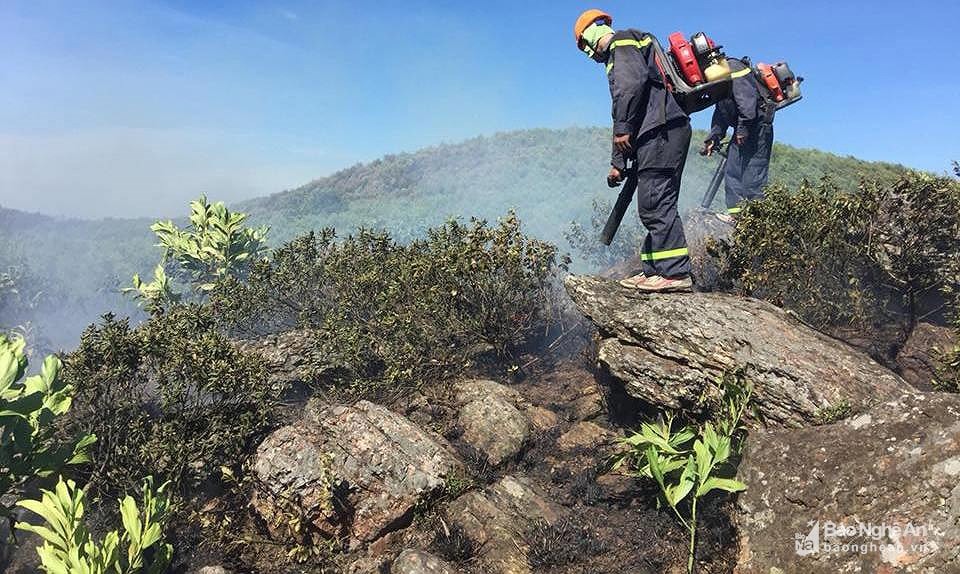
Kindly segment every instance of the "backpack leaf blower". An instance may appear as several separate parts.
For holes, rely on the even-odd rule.
[[[786,62],[779,62],[772,65],[758,63],[754,68],[754,73],[760,86],[765,89],[769,99],[775,103],[777,111],[787,107],[802,99],[800,85],[803,81],[802,77],[796,76],[791,70]]]
[[[682,32],[675,32],[669,36],[669,51],[665,52],[655,37],[651,37],[655,58],[668,91],[672,92],[685,113],[691,114],[704,109],[729,96],[732,88],[731,72],[726,56],[722,51],[722,46],[718,46],[702,32],[694,35],[688,41]]]

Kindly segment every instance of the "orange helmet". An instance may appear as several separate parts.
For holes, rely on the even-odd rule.
[[[598,20],[604,19],[607,26],[612,26],[612,17],[604,11],[596,9],[590,9],[583,12],[577,19],[574,26],[574,35],[578,48],[581,48],[582,35],[584,31]]]

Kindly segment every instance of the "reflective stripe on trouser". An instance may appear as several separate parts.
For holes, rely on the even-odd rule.
[[[750,131],[747,141],[742,147],[733,142],[729,146],[725,175],[725,200],[728,208],[736,208],[744,201],[756,200],[764,198],[763,188],[768,182],[769,165],[774,137],[772,124],[762,124]]]

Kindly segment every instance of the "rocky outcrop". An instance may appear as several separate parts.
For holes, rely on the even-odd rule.
[[[957,343],[955,334],[952,329],[927,323],[919,323],[913,330],[904,346],[897,356],[896,363],[902,377],[915,387],[922,390],[934,390],[931,383],[940,360],[939,355],[953,348]]]
[[[553,524],[559,517],[559,509],[537,492],[529,482],[520,477],[506,476],[498,482],[482,491],[469,492],[451,503],[445,511],[450,523],[459,527],[481,548],[479,559],[482,565],[480,571],[490,574],[527,574],[531,572],[527,557],[528,548],[523,536],[525,530],[538,520]]]
[[[463,428],[462,439],[485,455],[492,466],[497,466],[513,458],[520,452],[530,435],[531,429],[530,419],[517,407],[523,401],[516,391],[493,381],[485,380],[468,380],[460,383],[456,390],[457,399],[461,405],[458,418],[459,425]]]
[[[258,448],[252,469],[269,493],[255,497],[254,506],[268,521],[284,508],[277,501],[294,501],[319,530],[332,536],[344,533],[361,542],[369,542],[408,523],[416,505],[442,490],[448,477],[459,470],[460,465],[447,444],[382,406],[363,401],[353,406],[333,406],[308,410],[301,422],[275,431]]]
[[[771,572],[801,572],[805,574],[943,572],[960,572],[960,404],[960,396],[936,393],[918,393],[888,402],[842,422],[824,427],[751,433],[738,476],[749,488],[739,496],[737,517],[740,540],[739,574],[767,574]]]
[[[452,566],[435,556],[421,550],[409,549],[403,551],[391,565],[390,574],[456,574],[455,570]]]
[[[719,394],[716,382],[726,373],[738,370],[755,388],[754,403],[768,424],[795,427],[813,423],[825,409],[846,404],[855,413],[881,402],[915,391],[898,376],[841,342],[808,328],[783,310],[762,301],[716,293],[644,295],[613,282],[589,276],[569,276],[565,282],[568,293],[582,313],[599,327],[598,362],[633,396],[655,406],[699,412]]]

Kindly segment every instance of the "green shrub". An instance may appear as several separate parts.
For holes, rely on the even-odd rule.
[[[204,196],[191,203],[190,229],[180,229],[171,221],[159,221],[151,226],[163,251],[163,259],[154,271],[154,279],[146,284],[135,274],[132,287],[123,290],[142,302],[149,311],[154,312],[177,302],[180,297],[174,290],[171,279],[190,285],[196,292],[203,294],[212,290],[218,281],[230,277],[242,279],[248,272],[252,263],[265,254],[268,227],[250,228],[243,226],[248,214],[232,212],[221,202],[212,204]]]
[[[44,571],[51,574],[132,574],[142,572],[146,574],[160,574],[166,571],[173,554],[173,547],[163,542],[163,531],[168,512],[169,502],[164,493],[166,484],[155,490],[151,477],[144,481],[142,488],[142,510],[131,496],[125,496],[119,506],[123,529],[109,531],[99,543],[94,540],[84,523],[84,490],[77,489],[75,483],[61,478],[54,491],[42,490],[41,500],[21,500],[18,505],[35,513],[45,520],[46,526],[19,523],[16,528],[38,534],[45,541],[37,550]]]
[[[23,379],[28,363],[24,353],[25,342],[21,339],[11,340],[0,334],[0,501],[18,497],[30,479],[50,476],[68,465],[78,464],[87,461],[87,450],[96,439],[94,435],[82,435],[75,441],[59,440],[54,422],[70,409],[75,388],[60,377],[61,361],[55,356],[47,356],[39,374]],[[12,508],[0,502],[0,517],[12,519]]]
[[[364,230],[339,241],[332,230],[310,233],[277,249],[270,260],[256,262],[245,284],[236,280],[223,281],[210,298],[213,310],[233,333],[246,336],[295,328],[312,329],[320,356],[327,357],[329,381],[342,388],[352,385],[362,392],[407,386],[462,370],[474,357],[487,351],[510,362],[526,345],[541,338],[558,319],[559,305],[556,277],[565,264],[554,246],[522,235],[519,221],[511,214],[494,227],[476,219],[468,225],[453,221],[427,231],[426,238],[400,245],[387,234]]]
[[[184,493],[195,493],[203,481],[218,478],[220,465],[234,466],[245,457],[251,444],[270,427],[281,390],[267,385],[265,368],[258,357],[243,354],[216,330],[207,310],[197,305],[184,305],[152,318],[135,330],[126,321],[106,316],[101,324],[89,327],[82,337],[79,348],[66,359],[65,377],[76,387],[76,403],[70,418],[70,429],[97,433],[101,439],[91,453],[95,463],[89,479],[92,487],[114,497],[133,488],[142,476],[154,476]]]
[[[50,299],[49,295],[42,286],[42,281],[33,274],[26,262],[10,254],[0,255],[0,331],[15,331],[24,335],[33,345],[37,344],[39,338],[34,331],[33,320],[41,309],[46,309]]]
[[[817,185],[804,184],[794,194],[779,186],[768,189],[766,200],[752,203],[742,212],[730,244],[720,244],[714,254],[720,258],[728,285],[796,312],[804,320],[821,329],[846,326],[869,330],[895,321],[906,333],[927,315],[938,312],[960,284],[960,184],[948,178],[909,173],[892,184],[863,182],[856,193],[845,192],[825,181]]]

